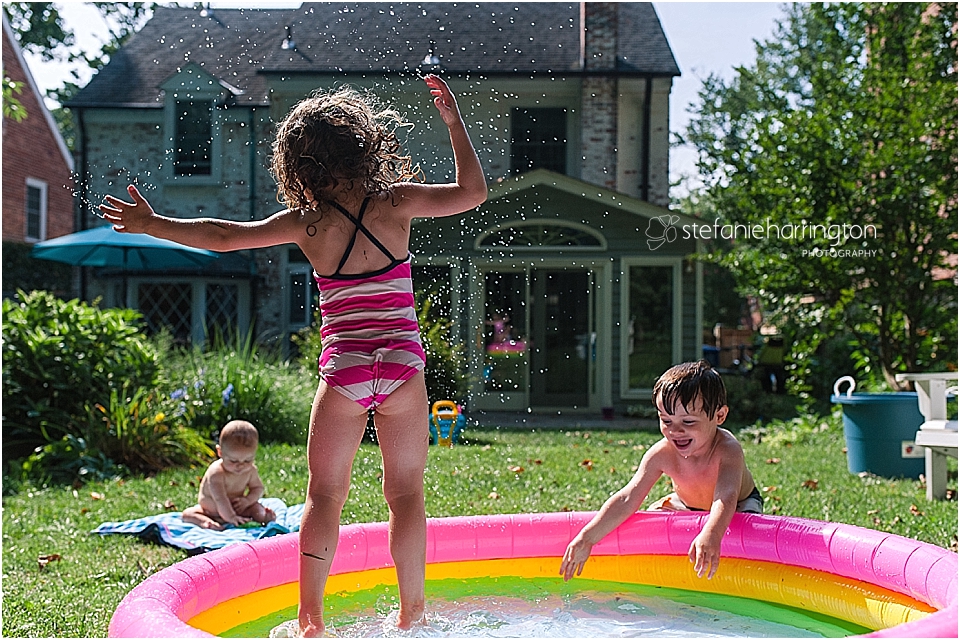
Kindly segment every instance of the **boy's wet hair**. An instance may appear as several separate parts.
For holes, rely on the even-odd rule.
[[[229,422],[221,429],[219,437],[219,443],[221,447],[225,445],[238,447],[246,449],[258,446],[259,437],[257,429],[250,422],[242,420],[234,420]]]
[[[653,388],[652,400],[655,405],[659,397],[664,409],[672,416],[678,403],[689,411],[694,407],[696,400],[700,399],[702,410],[711,420],[718,410],[726,404],[726,391],[721,376],[704,360],[684,363],[672,367],[659,377]]]
[[[400,153],[401,146],[395,131],[397,127],[409,126],[396,111],[380,107],[372,93],[362,93],[350,87],[344,87],[331,91],[318,91],[295,105],[279,125],[272,150],[271,171],[278,184],[278,200],[290,209],[305,210],[324,208],[337,186],[344,185],[349,189],[360,188],[366,195],[384,195],[395,182],[422,177],[419,168],[411,167],[411,158]],[[303,193],[307,188],[313,193],[313,202]]]

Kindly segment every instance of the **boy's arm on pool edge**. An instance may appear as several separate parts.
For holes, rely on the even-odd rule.
[[[709,515],[703,528],[691,543],[688,553],[689,560],[694,563],[694,569],[699,577],[713,578],[719,566],[722,540],[736,512],[743,473],[744,460],[742,447],[734,440],[723,445],[719,453],[721,458],[714,496]]]
[[[636,473],[630,482],[609,498],[593,518],[577,535],[569,544],[564,554],[560,569],[565,581],[576,575],[580,575],[594,546],[636,512],[651,489],[662,474],[662,466],[656,461],[661,448],[654,444],[643,457]]]

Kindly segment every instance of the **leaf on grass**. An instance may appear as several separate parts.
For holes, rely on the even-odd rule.
[[[169,486],[178,486],[178,482],[176,480],[173,480],[169,481]]]
[[[520,474],[520,473],[524,472],[524,468],[522,466],[516,465],[514,466],[510,466],[509,465],[508,470],[516,474]]]
[[[593,471],[593,461],[589,459],[585,459],[578,465],[584,467],[589,471]]]
[[[616,473],[616,468],[612,466],[610,468],[610,473],[612,474]]]
[[[90,509],[85,507],[83,508],[81,508],[80,513],[82,515],[87,513],[90,512]]]
[[[500,498],[499,494],[495,491],[493,491],[488,494],[488,498],[494,500],[496,500]]]
[[[882,524],[882,520],[878,517],[874,517],[873,520],[874,525],[876,525],[878,526]]]
[[[814,491],[818,490],[819,486],[819,481],[812,479],[808,479],[803,482],[801,486],[809,490]]]
[[[38,556],[38,569],[42,571],[50,562],[60,561],[62,557],[60,554],[52,553],[54,554],[46,554]]]
[[[879,513],[879,509],[872,509],[867,511],[867,515],[875,515]]]
[[[167,499],[163,504],[164,508],[171,511],[175,511],[178,510],[176,505],[172,499]]]
[[[537,465],[542,465],[543,463],[542,459],[534,459],[529,461],[532,462],[530,463]]]
[[[911,504],[909,509],[912,515],[917,516],[923,516],[924,514],[915,504]]]
[[[956,497],[956,491],[952,489],[947,489],[945,493],[945,500],[948,501],[954,500]]]
[[[776,486],[767,486],[763,487],[762,491],[766,493],[772,492],[777,490],[779,488]]]
[[[778,464],[782,461],[781,460],[780,458],[769,458],[765,460],[766,464]]]
[[[92,492],[91,491],[90,496],[92,500],[101,500],[105,499],[105,498],[104,494],[96,492]]]

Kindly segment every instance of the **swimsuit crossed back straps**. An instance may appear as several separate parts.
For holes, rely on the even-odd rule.
[[[320,294],[322,352],[319,361],[320,376],[327,384],[365,408],[375,408],[404,382],[424,369],[426,358],[419,335],[411,275],[411,256],[398,260],[362,223],[370,200],[367,196],[355,217],[337,203],[329,202],[356,227],[334,274],[329,276],[314,275]],[[391,262],[385,268],[362,274],[341,274],[361,231]]]

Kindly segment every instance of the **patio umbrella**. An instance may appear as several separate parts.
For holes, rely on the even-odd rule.
[[[218,254],[207,250],[194,248],[144,234],[130,234],[117,232],[110,226],[102,226],[63,236],[35,244],[31,253],[32,257],[80,266],[117,268],[122,270],[143,271],[198,267],[218,258]]]

